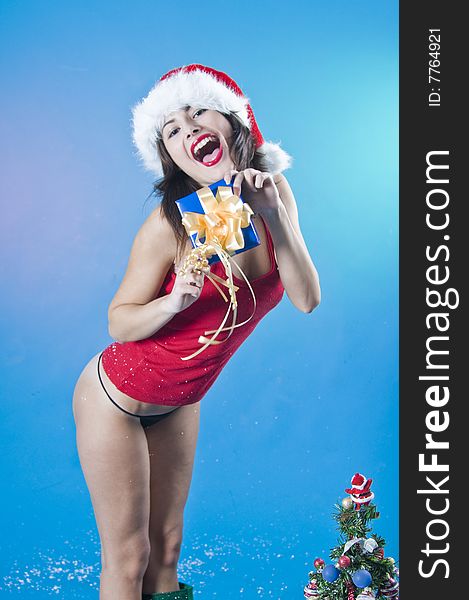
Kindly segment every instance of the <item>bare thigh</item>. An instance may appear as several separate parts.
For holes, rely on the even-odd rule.
[[[183,512],[188,496],[193,470],[194,460],[199,429],[200,409],[200,402],[181,407],[168,417],[145,430],[148,444],[150,463],[150,500],[151,504],[150,525],[150,539],[153,547],[157,547],[160,538],[170,538],[173,533],[175,541],[182,534]]]
[[[149,521],[150,497],[149,491],[150,467],[146,436],[138,418],[127,415],[114,406],[108,399],[97,378],[96,356],[87,365],[80,376],[75,387],[73,399],[73,412],[75,420],[77,448],[83,472],[90,494],[101,542],[102,558],[103,565],[118,567],[130,555],[136,556],[135,561],[144,560],[145,553],[149,553],[148,527]]]
[[[81,464],[92,502],[101,542],[103,565],[116,563],[116,568],[130,556],[141,556],[155,551],[156,545],[160,548],[164,539],[182,527],[182,516],[190,484],[199,425],[199,403],[181,407],[164,419],[144,430],[138,418],[125,414],[112,404],[102,388],[97,376],[97,354],[85,367],[76,384],[73,399],[73,410],[76,426],[77,446]]]

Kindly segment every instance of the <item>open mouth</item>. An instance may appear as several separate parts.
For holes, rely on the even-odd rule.
[[[222,157],[223,149],[219,138],[214,134],[203,134],[196,139],[191,146],[191,153],[194,159],[206,166],[210,167],[218,163]]]

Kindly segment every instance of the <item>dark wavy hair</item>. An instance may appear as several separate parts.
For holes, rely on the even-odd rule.
[[[177,242],[177,259],[179,259],[187,238],[187,233],[181,221],[181,215],[175,201],[195,191],[200,188],[200,184],[190,177],[177,166],[169,155],[161,138],[159,136],[156,141],[157,150],[161,159],[163,171],[163,177],[156,181],[153,186],[153,190],[150,196],[154,195],[160,199],[161,210],[171,225],[175,233]],[[230,154],[237,171],[252,168],[262,171],[267,171],[264,156],[256,150],[254,141],[249,130],[239,119],[233,112],[227,114],[222,113],[230,123],[233,131]]]

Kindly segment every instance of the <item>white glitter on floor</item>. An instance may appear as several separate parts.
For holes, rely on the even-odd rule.
[[[70,590],[70,582],[79,583],[85,593],[87,588],[99,591],[99,575],[100,567],[98,541],[93,531],[89,531],[84,534],[89,538],[89,543],[94,550],[97,560],[96,564],[88,564],[83,559],[60,555],[55,551],[50,549],[45,551],[37,550],[33,553],[30,565],[21,565],[15,560],[12,565],[9,574],[2,577],[0,591],[4,590],[21,593],[25,590],[45,591],[53,595],[59,595],[65,587]],[[70,554],[81,554],[90,555],[89,550],[84,553],[77,547],[75,547],[66,539],[61,543],[70,548]]]
[[[293,548],[298,549],[294,534],[290,539],[283,537],[277,541],[274,548],[272,542],[257,536],[247,539],[242,538],[235,542],[219,535],[209,538],[208,534],[196,535],[186,535],[178,568],[179,581],[188,582],[194,586],[194,597],[207,599],[212,598],[261,598],[275,600],[290,600],[292,593],[301,592],[302,580],[298,584],[298,589],[293,592],[280,577],[288,572],[288,567],[294,559]],[[11,562],[8,574],[1,576],[0,590],[19,596],[26,592],[42,592],[41,596],[52,596],[77,600],[96,600],[99,591],[100,557],[99,539],[94,531],[87,531],[79,544],[67,540],[60,540],[61,551],[48,549],[40,550],[31,548],[31,557],[26,565],[17,560]],[[300,561],[306,566],[309,561],[305,561]],[[279,554],[279,544],[282,550]]]

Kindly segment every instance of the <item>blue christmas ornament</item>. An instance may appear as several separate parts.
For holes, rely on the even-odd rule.
[[[352,575],[352,580],[356,587],[360,588],[364,588],[370,586],[372,579],[371,574],[365,569],[361,569],[357,571]]]
[[[340,571],[333,565],[326,565],[322,571],[322,575],[324,580],[330,583],[332,583],[337,580],[340,574]]]

